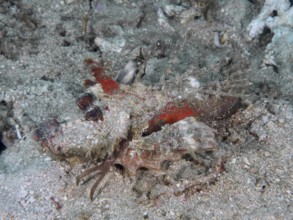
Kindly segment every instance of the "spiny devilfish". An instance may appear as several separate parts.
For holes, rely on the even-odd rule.
[[[86,112],[85,117],[78,120],[65,123],[60,123],[55,119],[45,122],[35,131],[34,138],[43,146],[55,154],[64,158],[77,157],[90,159],[100,164],[84,172],[77,177],[77,184],[86,176],[93,172],[98,172],[99,177],[91,189],[89,198],[93,199],[96,188],[101,185],[106,175],[111,174],[110,168],[114,165],[121,165],[130,176],[135,176],[140,169],[146,169],[151,173],[155,172],[154,178],[161,178],[160,183],[165,183],[174,187],[173,192],[178,195],[193,189],[198,191],[200,186],[214,182],[219,173],[223,172],[223,165],[220,158],[214,156],[218,146],[215,137],[215,130],[203,123],[209,121],[220,119],[231,116],[240,106],[241,99],[230,96],[202,95],[200,99],[195,97],[194,92],[183,99],[174,97],[173,93],[147,87],[137,82],[130,86],[120,84],[104,73],[104,68],[96,61],[88,59],[84,62],[90,69],[96,81],[85,80],[84,84],[88,87],[89,92],[77,100],[78,107]],[[187,166],[193,175],[184,174]],[[177,183],[183,179],[180,188]],[[183,165],[184,169],[180,165],[181,160]],[[176,164],[175,168],[171,164]]]

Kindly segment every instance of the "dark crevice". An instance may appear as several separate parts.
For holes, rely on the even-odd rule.
[[[247,0],[253,4],[256,4],[258,2],[255,0]]]
[[[275,17],[278,16],[278,11],[277,10],[273,10],[270,15],[271,17]]]
[[[124,166],[120,164],[114,164],[114,166],[116,169],[117,170],[121,172],[122,174],[124,171]]]
[[[274,34],[271,30],[271,29],[265,26],[263,30],[262,34],[260,34],[259,39],[259,46],[262,47],[266,47],[270,42],[271,44],[272,39],[274,35]]]
[[[279,73],[279,69],[276,65],[272,64],[264,64],[268,67],[272,67],[274,72],[277,73]]]
[[[6,150],[7,147],[6,147],[2,141],[2,134],[0,134],[0,156],[4,150]]]

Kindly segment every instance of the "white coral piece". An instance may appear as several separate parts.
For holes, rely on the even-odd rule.
[[[280,25],[288,25],[292,27],[293,22],[292,18],[292,10],[293,12],[292,6],[290,9],[290,2],[287,0],[278,0],[280,1],[272,0],[266,0],[266,1],[259,15],[249,24],[247,29],[251,38],[255,38],[256,37],[262,33],[265,26],[269,27],[270,29],[274,29],[274,28],[279,26]],[[278,16],[272,17],[271,15],[274,10],[278,12]]]

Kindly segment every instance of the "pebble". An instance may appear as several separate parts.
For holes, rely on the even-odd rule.
[[[160,26],[161,27],[167,30],[171,31],[175,31],[175,29],[168,23],[168,19],[167,18],[164,14],[163,10],[160,7],[157,12],[158,22]]]
[[[282,118],[281,118],[277,121],[281,124],[285,124],[285,120]]]
[[[201,12],[195,8],[190,8],[189,10],[183,11],[180,15],[181,20],[180,22],[181,24],[185,24],[191,20],[195,17],[200,16],[201,14]]]
[[[49,157],[45,157],[44,161],[45,160],[46,161],[50,161],[53,160]]]
[[[270,155],[270,153],[268,152],[264,152],[264,156],[267,157],[271,156]]]
[[[195,88],[199,88],[200,87],[200,83],[196,78],[192,77],[188,77],[189,81],[189,83],[191,86],[191,87]]]
[[[121,53],[123,49],[126,44],[126,40],[123,38],[119,38],[108,40],[98,37],[96,37],[94,41],[96,45],[100,47],[103,52],[114,52]]]
[[[185,8],[179,5],[165,5],[167,6],[163,6],[163,8],[162,8],[165,13],[168,17],[171,17],[179,15],[182,11],[186,10]]]
[[[18,194],[18,197],[21,199],[25,198],[28,194],[28,191],[22,188],[21,189]]]
[[[269,119],[270,118],[266,115],[262,116],[262,121],[264,124],[268,123]]]
[[[76,1],[77,0],[65,0],[66,4],[70,4]]]

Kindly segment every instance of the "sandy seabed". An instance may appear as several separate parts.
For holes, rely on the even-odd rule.
[[[28,1],[2,0],[0,6],[0,124],[1,144],[0,167],[0,219],[275,219],[293,219],[292,196],[293,170],[292,161],[293,101],[292,12],[291,1],[255,0],[191,1],[122,0],[102,1],[55,0],[45,1]],[[33,140],[33,132],[40,123],[50,118],[56,118],[60,121],[69,121],[83,116],[76,106],[76,98],[84,93],[83,80],[90,77],[90,73],[84,70],[83,62],[85,58],[102,59],[108,64],[108,72],[114,78],[140,48],[144,49],[146,60],[145,74],[141,81],[144,85],[163,89],[182,86],[179,82],[189,80],[192,86],[209,92],[241,97],[248,106],[241,112],[241,124],[226,129],[227,135],[219,141],[219,147],[226,150],[225,170],[216,183],[199,192],[187,197],[174,195],[163,197],[156,201],[141,200],[132,189],[133,180],[117,171],[102,192],[92,202],[88,196],[90,181],[79,186],[75,185],[75,178],[88,164],[73,165],[67,161],[61,161],[52,156]],[[186,91],[183,85],[182,95]]]

